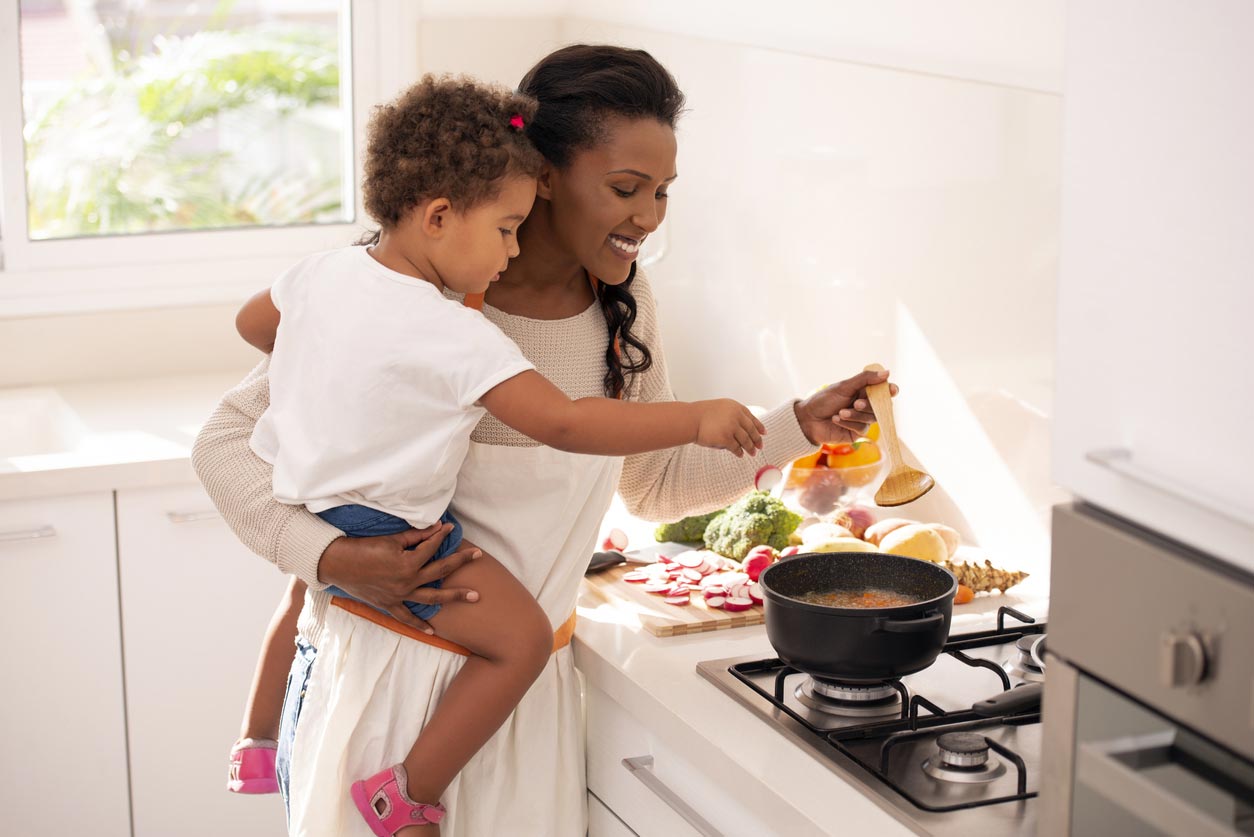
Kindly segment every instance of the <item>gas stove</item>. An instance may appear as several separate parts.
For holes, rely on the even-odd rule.
[[[940,657],[924,671],[881,683],[845,683],[807,675],[774,658],[739,657],[698,663],[698,672],[749,710],[809,750],[832,771],[861,788],[896,817],[922,835],[1029,837],[1036,834],[1035,800],[1040,786],[1041,718],[1038,695],[1044,678],[1045,624],[1005,606],[998,611],[996,630],[951,635]]]

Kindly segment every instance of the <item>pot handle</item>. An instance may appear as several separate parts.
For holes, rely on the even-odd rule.
[[[888,618],[879,618],[874,630],[899,633],[913,633],[929,631],[935,628],[944,621],[944,614],[937,612],[923,618],[908,620],[900,620]]]

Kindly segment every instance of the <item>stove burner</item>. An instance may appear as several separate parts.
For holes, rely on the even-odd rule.
[[[1044,663],[1045,635],[1030,635],[1019,638],[1015,644],[1017,652],[1006,661],[1002,668],[1011,676],[1027,682],[1043,682],[1045,678]]]
[[[1005,766],[989,754],[989,747],[983,735],[971,732],[949,732],[937,736],[938,752],[921,764],[923,771],[934,778],[955,783],[979,783],[991,781],[1005,772]]]
[[[901,697],[893,683],[850,684],[806,676],[793,693],[803,705],[829,714],[848,717],[876,717],[900,714]]]
[[[895,687],[891,683],[850,684],[816,678],[812,678],[814,692],[835,700],[858,702],[865,702],[883,699],[897,694]]]

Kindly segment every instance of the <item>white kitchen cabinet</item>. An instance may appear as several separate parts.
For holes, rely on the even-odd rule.
[[[265,837],[285,833],[283,808],[277,795],[239,796],[226,792],[228,750],[238,734],[244,703],[265,629],[288,579],[238,542],[199,485],[117,491],[118,546],[126,671],[126,687],[135,837],[221,837]]]
[[[588,837],[637,837],[636,832],[633,831],[594,795],[589,791],[588,796]]]
[[[749,807],[735,791],[736,781],[727,777],[732,765],[698,764],[669,744],[665,737],[650,724],[636,717],[603,691],[589,684],[585,690],[587,737],[587,780],[589,789],[628,830],[644,837],[697,837],[701,835],[743,835],[776,833],[779,823],[771,823]]]
[[[1249,91],[1254,62],[1247,38],[1254,27],[1254,5],[1242,0],[1206,0],[1188,4],[1131,0],[1082,1],[1069,3],[1064,114],[1062,217],[1053,456],[1055,481],[1084,499],[1254,571],[1254,494],[1248,481],[1254,454],[1254,376],[1249,365],[1254,349],[1254,173],[1254,100]]]
[[[117,837],[130,834],[121,638],[119,629],[113,495],[109,491],[70,496],[0,503],[0,562],[8,595],[0,616],[0,665],[5,681],[0,727],[0,832],[27,837],[81,833]]]

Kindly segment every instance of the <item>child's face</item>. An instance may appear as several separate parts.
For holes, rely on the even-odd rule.
[[[509,260],[518,255],[517,230],[532,208],[536,197],[536,179],[529,177],[510,177],[505,181],[498,198],[480,204],[463,213],[451,212],[448,216],[448,227],[439,249],[439,263],[434,265],[444,286],[460,293],[483,293],[508,265]]]

